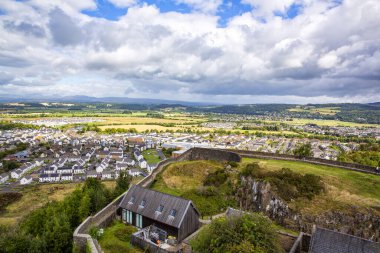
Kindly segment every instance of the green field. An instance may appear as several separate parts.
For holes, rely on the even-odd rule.
[[[142,154],[149,165],[150,164],[156,164],[160,162],[161,161],[159,156],[157,152],[157,150],[153,149],[143,150]]]

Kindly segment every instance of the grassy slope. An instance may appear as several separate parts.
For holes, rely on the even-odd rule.
[[[143,251],[138,248],[134,247],[130,244],[130,240],[131,232],[135,232],[138,230],[131,226],[125,224],[119,221],[115,221],[111,226],[107,227],[104,231],[104,233],[99,240],[99,244],[101,245],[102,250],[106,253],[110,252],[115,253],[125,253],[134,252],[138,253]]]
[[[243,159],[242,166],[247,163],[253,162],[257,162],[264,167],[265,170],[278,170],[282,168],[288,168],[292,170],[303,174],[308,173],[317,175],[322,177],[323,182],[326,184],[327,192],[314,198],[311,202],[307,201],[298,201],[289,204],[293,207],[298,208],[303,211],[309,213],[314,213],[322,212],[329,209],[339,209],[344,210],[347,205],[355,205],[363,207],[371,207],[377,210],[380,206],[380,176],[351,171],[333,167],[320,165],[316,165],[300,162],[275,160],[253,159]]]
[[[173,164],[168,165],[165,169],[160,175],[157,181],[152,188],[162,192],[179,196],[188,190],[194,189],[198,187],[203,185],[203,181],[206,177],[208,173],[212,172],[223,167],[219,164],[211,161],[186,161],[184,162],[180,162]]]
[[[11,204],[6,208],[6,212],[0,215],[0,225],[13,225],[17,224],[20,220],[34,210],[45,205],[46,204],[51,201],[59,201],[63,200],[66,196],[73,192],[76,188],[81,186],[81,184],[71,183],[67,183],[63,184],[44,184],[38,185],[28,186],[24,188],[20,191],[23,195],[20,200]],[[115,181],[106,181],[108,182],[103,182],[107,188],[112,189],[115,185]]]

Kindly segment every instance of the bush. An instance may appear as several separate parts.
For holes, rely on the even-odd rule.
[[[324,189],[324,185],[320,177],[312,174],[307,174],[303,175],[299,173],[294,172],[288,168],[284,168],[278,171],[263,172],[260,167],[258,163],[249,164],[242,170],[241,175],[245,177],[251,177],[259,180],[263,180],[268,181],[271,185],[275,187],[277,193],[283,200],[289,201],[292,199],[300,198],[304,197],[310,200],[316,195],[320,194]]]
[[[228,176],[225,171],[226,170],[218,170],[214,172],[207,175],[207,176],[204,180],[203,184],[206,186],[215,186],[217,187],[223,184],[227,180]]]
[[[215,220],[208,226],[203,228],[195,238],[190,243],[194,251],[200,253],[220,253],[224,252],[229,253],[239,252],[246,253],[276,253],[283,252],[279,242],[278,236],[269,219],[258,213],[253,213],[240,216],[219,219]]]

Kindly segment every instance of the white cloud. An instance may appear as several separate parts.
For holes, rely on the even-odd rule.
[[[219,7],[223,2],[222,0],[176,0],[176,2],[180,4],[183,3],[188,5],[192,7],[197,11],[203,12],[206,13],[215,13]]]
[[[135,0],[107,0],[116,6],[122,8],[124,8],[132,6],[136,4],[138,2]]]
[[[294,19],[284,19],[273,15],[273,11],[284,12],[294,1],[277,2],[256,0],[245,0],[257,6],[256,10],[232,18],[225,28],[218,27],[218,17],[212,14],[216,11],[221,1],[187,1],[196,11],[191,13],[161,12],[156,6],[144,4],[130,6],[127,13],[116,22],[84,15],[80,11],[87,8],[93,8],[94,1],[50,1],[34,0],[23,2],[5,1],[2,7],[7,14],[0,17],[0,73],[5,78],[0,78],[1,94],[10,93],[20,94],[37,93],[43,90],[45,94],[80,94],[102,96],[123,96],[126,90],[133,91],[132,95],[143,97],[198,99],[208,101],[220,99],[224,102],[262,98],[268,101],[307,101],[309,97],[320,98],[324,101],[338,101],[341,97],[348,101],[380,100],[380,94],[380,29],[380,20],[377,15],[380,10],[380,2],[372,0],[348,0],[333,8],[329,1],[320,0],[316,1],[304,0],[302,13]],[[268,16],[265,23],[257,18],[257,10]],[[129,1],[119,1],[119,5],[133,3]]]

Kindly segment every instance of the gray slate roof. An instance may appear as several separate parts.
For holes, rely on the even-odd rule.
[[[123,198],[119,206],[141,215],[171,226],[178,228],[180,227],[184,216],[189,208],[193,208],[199,213],[195,208],[191,201],[175,196],[144,188],[133,184]],[[161,205],[165,206],[164,207],[161,213],[160,213],[155,210]],[[176,209],[176,213],[175,217],[169,215],[172,209]],[[140,206],[143,200],[145,200],[145,207]],[[134,197],[133,204],[129,201]]]
[[[380,253],[380,244],[367,240],[357,237],[317,227],[315,233],[313,233],[309,251],[309,253]]]

